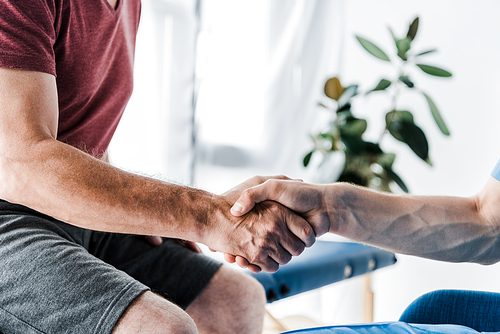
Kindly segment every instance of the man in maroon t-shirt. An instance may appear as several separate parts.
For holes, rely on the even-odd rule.
[[[257,333],[261,331],[265,298],[262,287],[250,276],[227,268],[177,243],[172,239],[180,239],[204,243],[213,249],[245,258],[255,265],[254,270],[274,271],[314,242],[314,232],[307,222],[277,203],[264,203],[244,217],[233,217],[229,210],[243,189],[264,182],[257,176],[222,196],[133,174],[117,169],[105,161],[106,150],[132,90],[132,70],[136,33],[139,21],[140,0],[29,0],[1,0],[0,5],[0,333],[69,333],[124,333],[129,332],[160,333],[216,333]],[[142,236],[164,236],[164,241],[153,247]]]

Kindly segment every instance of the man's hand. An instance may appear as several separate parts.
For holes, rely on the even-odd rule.
[[[328,216],[324,198],[325,192],[322,190],[320,185],[314,185],[292,180],[285,180],[269,179],[263,183],[244,190],[241,195],[231,209],[231,213],[235,216],[242,216],[248,212],[258,203],[269,200],[277,202],[287,207],[303,217],[311,225],[317,238],[330,230],[330,220]]]
[[[172,239],[176,242],[181,245],[182,245],[187,248],[196,253],[202,253],[201,249],[198,246],[195,242],[183,240],[181,239]],[[145,238],[152,246],[156,247],[160,246],[163,242],[163,239],[159,236],[145,236]]]
[[[275,272],[280,265],[288,263],[292,257],[300,255],[305,247],[311,246],[315,240],[314,231],[306,221],[288,209],[277,203],[267,202],[257,204],[251,212],[235,217],[230,213],[230,208],[244,189],[261,183],[270,178],[254,177],[215,199],[214,215],[218,223],[217,229],[222,229],[222,236],[218,233],[206,242],[211,248],[246,259],[252,264],[251,270],[256,271],[263,270],[269,272]],[[278,177],[285,180],[285,177]]]

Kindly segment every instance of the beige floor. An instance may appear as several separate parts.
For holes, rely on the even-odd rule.
[[[264,322],[264,327],[263,334],[277,334],[285,331],[306,328],[316,327],[321,325],[308,318],[300,316],[294,316],[288,317],[281,319],[275,319],[267,312]]]

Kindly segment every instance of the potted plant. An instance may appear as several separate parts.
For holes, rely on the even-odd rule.
[[[358,84],[344,86],[338,77],[333,77],[327,80],[324,87],[324,92],[330,103],[320,103],[320,106],[331,111],[332,117],[326,130],[316,134],[310,135],[315,147],[303,158],[303,165],[307,167],[311,160],[312,155],[316,152],[322,152],[324,162],[333,154],[338,154],[342,151],[345,156],[343,167],[337,179],[328,182],[343,181],[391,192],[390,184],[394,182],[405,192],[409,190],[403,181],[393,169],[396,154],[384,152],[380,144],[381,140],[386,136],[390,136],[394,139],[407,145],[417,156],[428,164],[432,165],[429,155],[429,146],[425,134],[415,122],[412,112],[398,108],[402,90],[408,90],[420,95],[426,100],[430,111],[440,131],[446,136],[451,135],[437,107],[432,98],[413,82],[408,69],[417,68],[428,75],[445,78],[453,76],[449,71],[422,62],[425,56],[436,51],[436,49],[413,52],[413,45],[419,26],[418,16],[410,25],[406,36],[400,38],[390,30],[394,41],[394,57],[390,57],[380,48],[373,43],[362,37],[356,36],[358,42],[368,53],[381,61],[388,62],[395,67],[397,75],[393,77],[382,78],[375,87],[364,93],[358,92]],[[385,123],[377,142],[366,141],[363,137],[369,123],[364,119],[356,117],[352,107],[352,101],[366,96],[370,94],[388,94],[392,97],[384,115]]]

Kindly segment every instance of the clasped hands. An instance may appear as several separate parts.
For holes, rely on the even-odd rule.
[[[221,195],[213,195],[209,212],[197,242],[205,244],[213,251],[223,252],[225,260],[230,263],[235,263],[257,274],[262,270],[268,272],[276,272],[280,266],[289,262],[293,257],[301,254],[305,248],[313,245],[316,238],[330,230],[330,223],[326,208],[324,191],[320,185],[311,185],[298,180],[292,180],[284,176],[265,177],[255,176]],[[196,252],[201,252],[193,241],[179,241]],[[162,239],[158,237],[148,237],[148,241],[155,246],[162,244]]]
[[[233,224],[226,235],[225,245],[236,245],[233,251],[226,251],[224,246],[210,249],[216,249],[225,253],[224,257],[227,262],[235,263],[256,273],[261,271],[274,272],[278,270],[279,266],[288,263],[292,257],[300,255],[306,247],[312,246],[317,237],[329,231],[330,223],[325,207],[324,193],[318,185],[310,185],[298,180],[292,180],[284,176],[268,177],[255,176],[234,188],[221,196],[231,205],[230,213],[232,217],[226,216]]]

